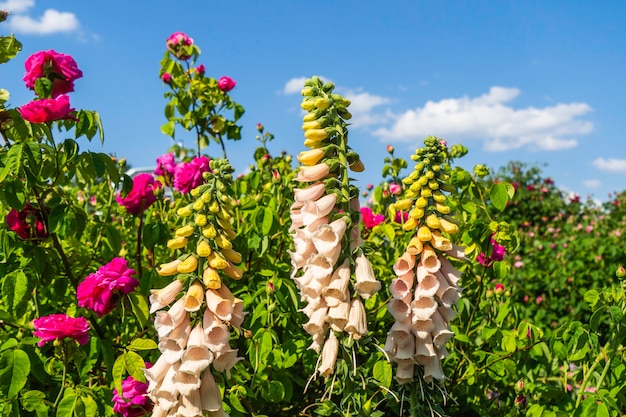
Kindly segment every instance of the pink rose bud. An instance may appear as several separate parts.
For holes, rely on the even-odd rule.
[[[222,76],[218,81],[218,87],[221,91],[225,92],[229,92],[230,91],[235,87],[236,83],[233,79],[227,76]]]
[[[163,79],[161,80],[167,84],[170,84],[172,82],[172,78],[170,74],[168,73],[164,73],[161,78]]]
[[[617,268],[616,275],[618,278],[622,278],[626,275],[626,271],[624,267],[621,265]]]
[[[261,123],[257,123],[257,128],[258,132],[262,133],[264,129],[264,127]]]
[[[391,183],[389,186],[389,190],[391,194],[396,195],[400,194],[402,190],[402,187],[399,185],[395,183]]]
[[[503,294],[505,290],[505,288],[501,283],[497,283],[494,289],[494,293],[499,296]]]
[[[518,394],[523,391],[524,386],[523,379],[520,379],[515,385],[515,390]]]
[[[371,191],[373,188],[373,184],[367,184],[367,187],[366,185],[367,190]]]
[[[388,145],[387,144],[386,149],[388,153],[393,153],[394,151],[394,147],[392,145]]]
[[[202,64],[201,64],[196,67],[196,73],[201,76],[203,76],[205,73],[205,66]]]

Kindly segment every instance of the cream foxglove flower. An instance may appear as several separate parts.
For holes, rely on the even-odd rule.
[[[320,163],[315,165],[309,166],[300,166],[297,176],[294,180],[301,182],[313,182],[318,181],[324,178],[329,174],[330,170],[330,166],[325,163]]]
[[[359,298],[356,297],[351,300],[350,305],[350,309],[348,322],[345,327],[344,330],[348,332],[354,340],[359,340],[363,336],[364,336],[368,333],[366,312],[363,304]]]
[[[325,342],[322,349],[321,358],[321,363],[317,370],[319,374],[327,378],[334,372],[334,368],[337,357],[339,343],[335,333],[331,330],[328,337]]]
[[[173,302],[178,295],[181,291],[183,286],[182,281],[176,279],[169,284],[165,287],[160,289],[154,290],[156,289],[150,290],[151,294],[149,297],[150,304],[151,302],[150,313],[152,314]]]
[[[325,194],[325,185],[322,181],[309,186],[305,188],[296,188],[293,190],[294,194],[294,199],[296,202],[303,203],[308,200],[313,201],[318,200],[321,196]]]
[[[200,395],[202,399],[202,411],[212,412],[219,411],[222,407],[221,393],[209,368],[202,373],[201,378]]]
[[[363,299],[367,299],[380,290],[381,284],[376,278],[371,264],[362,252],[360,252],[355,261],[356,265],[355,273],[356,281],[354,288]]]

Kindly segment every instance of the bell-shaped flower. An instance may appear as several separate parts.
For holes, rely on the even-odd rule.
[[[327,312],[328,312],[328,307],[322,306],[312,312],[312,313],[309,317],[309,321],[303,325],[304,330],[311,335],[314,335],[322,331],[325,325]]]
[[[371,264],[362,252],[360,252],[355,261],[356,265],[355,271],[356,281],[354,288],[363,299],[367,299],[379,290],[381,286],[380,282],[376,278]]]
[[[389,303],[387,307],[388,311],[393,316],[396,321],[405,321],[410,317],[411,313],[411,308],[410,304],[412,300],[412,294],[410,293],[401,299],[397,298],[392,298]]]
[[[233,308],[231,299],[226,298],[221,294],[219,290],[208,289],[206,292],[206,300],[207,308],[212,312],[219,318],[224,321],[228,321],[232,318]],[[221,288],[225,287],[223,284]]]
[[[412,271],[415,266],[416,257],[408,252],[404,252],[396,261],[393,266],[393,269],[396,275],[400,277]]]
[[[428,274],[419,282],[415,292],[416,297],[422,296],[429,297],[433,297],[436,293],[439,288],[440,284],[437,276],[433,274]]]
[[[441,265],[440,261],[438,256],[434,250],[431,246],[426,244],[423,248],[421,255],[421,263],[425,268],[428,272],[435,273],[440,269]]]
[[[201,381],[198,374],[197,376],[193,371],[182,370],[179,369],[175,374],[173,378],[174,383],[177,391],[183,395],[188,396],[192,391],[196,390],[200,387]]]
[[[193,312],[198,311],[202,305],[204,298],[204,288],[201,282],[196,279],[190,286],[184,298],[184,307],[186,311]]]
[[[314,202],[310,201],[305,201],[304,205],[301,211],[303,218],[303,222],[305,225],[309,225],[317,219],[327,216],[332,210],[335,207],[337,196],[333,193],[324,196]]]
[[[169,284],[163,288],[159,289],[154,289],[150,290],[151,294],[149,297],[150,304],[151,302],[150,313],[152,314],[173,302],[177,296],[181,291],[183,286],[182,281],[176,279]]]
[[[180,325],[187,316],[187,312],[184,308],[184,300],[181,298],[173,304],[168,312],[158,311],[155,318],[155,328],[160,338],[161,337],[167,336],[172,330]]]
[[[353,226],[350,231],[350,251],[353,252],[364,243],[362,239],[361,234],[360,222]]]
[[[162,380],[159,384],[154,385],[150,382],[149,385],[148,392],[150,397],[155,403],[158,401],[162,407],[168,410],[175,406],[178,401],[178,396],[179,392],[176,384],[174,378],[178,371],[181,362],[177,362],[169,366]],[[144,372],[148,381],[150,381],[149,376],[148,370],[144,371]]]
[[[230,379],[230,370],[235,364],[243,359],[242,357],[238,357],[238,351],[235,349],[227,349],[229,350],[224,350],[216,354],[213,364],[213,366],[217,372],[225,372]]]
[[[144,374],[148,383],[149,383],[148,391],[154,390],[157,386],[161,384],[166,374],[172,365],[166,360],[162,356],[149,368],[144,370]]]
[[[182,396],[179,407],[177,411],[176,415],[182,417],[196,417],[203,416],[202,403],[202,398],[199,389],[193,391],[188,395]]]
[[[456,245],[452,243],[452,249],[451,249],[445,252],[450,256],[459,260],[468,260],[465,256],[464,248]]]
[[[172,364],[180,360],[184,352],[191,330],[189,318],[187,316],[184,321],[172,330],[168,336],[160,338],[158,345],[158,347],[162,354],[161,357],[169,363]]]
[[[355,340],[359,340],[360,338],[368,333],[367,324],[367,318],[364,306],[360,299],[355,297],[352,300],[350,304],[350,309],[348,322],[345,326],[344,330],[349,333],[351,337]]]
[[[347,226],[345,217],[341,217],[329,224],[319,226],[317,230],[312,237],[312,241],[317,251],[322,255],[330,258],[334,258],[334,262],[336,262],[338,254],[330,256],[329,254],[337,253],[337,248],[341,248],[341,240],[343,239]]]
[[[237,328],[240,328],[247,313],[244,311],[244,307],[243,300],[236,298],[233,304],[233,310],[230,322],[230,325]]]
[[[441,267],[439,272],[442,276],[446,278],[450,285],[457,286],[461,276],[461,272],[454,267],[449,260],[442,256],[440,257]]]
[[[431,318],[424,319],[420,319],[412,317],[411,323],[412,331],[415,336],[419,338],[424,339],[430,336],[432,331],[434,328],[434,324]]]
[[[437,310],[444,320],[448,323],[449,323],[455,318],[457,313],[452,307],[453,306],[439,306]]]
[[[327,378],[333,373],[337,357],[339,344],[338,340],[336,336],[332,330],[331,330],[327,339],[326,340],[322,349],[321,358],[321,362],[317,370],[323,377]]]
[[[346,259],[340,266],[336,268],[329,283],[322,291],[322,295],[326,303],[330,307],[335,307],[340,303],[349,300],[349,286],[351,273],[349,259]]]
[[[405,322],[395,321],[388,333],[388,338],[394,341],[395,345],[401,348],[408,346],[413,338],[411,331],[411,327],[410,323]]]
[[[329,174],[330,170],[330,166],[324,162],[310,166],[300,166],[297,176],[293,179],[296,181],[303,182],[313,182],[318,181],[324,178]]]
[[[450,240],[442,235],[439,231],[433,230],[432,233],[431,243],[433,247],[439,250],[444,251],[452,250],[452,244]]]
[[[389,286],[389,290],[392,296],[397,299],[402,299],[407,296],[411,292],[414,282],[415,277],[415,273],[411,270],[402,275],[397,278],[393,278]]]
[[[429,334],[427,338],[415,338],[415,354],[414,358],[417,363],[424,365],[431,358],[437,358],[437,354],[433,345],[432,339]]]
[[[412,359],[410,360],[404,360],[398,361],[398,366],[394,378],[399,384],[405,384],[413,381],[413,377],[415,368],[415,365]]]
[[[424,367],[424,380],[429,383],[433,382],[433,380],[443,380],[445,376],[441,366],[441,362],[438,357],[434,356],[435,357],[430,357],[422,364]]]
[[[329,308],[327,314],[326,320],[330,325],[332,330],[339,332],[343,331],[348,321],[349,317],[350,301],[343,301],[337,305]]]
[[[412,314],[413,320],[422,320],[429,319],[432,314],[437,310],[438,304],[432,296],[420,296],[418,295],[411,304],[412,310]]]
[[[309,186],[305,188],[296,188],[293,190],[294,194],[294,199],[296,202],[315,201],[319,199],[325,192],[325,185],[322,181]]]
[[[213,353],[209,349],[208,341],[201,324],[197,324],[193,329],[189,337],[187,347],[182,357],[182,362],[179,370],[184,371],[190,371],[199,376],[210,364],[213,360]]]
[[[222,402],[221,393],[209,368],[202,373],[201,378],[200,395],[202,399],[202,407],[203,411],[214,412],[222,409]]]
[[[433,329],[431,333],[433,337],[433,344],[438,348],[444,346],[447,342],[453,338],[454,334],[453,332],[449,330],[448,326],[439,312],[437,310],[431,317],[433,324]]]

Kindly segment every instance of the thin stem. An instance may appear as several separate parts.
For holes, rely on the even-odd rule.
[[[137,267],[138,279],[141,280],[142,276],[142,249],[141,251],[142,245],[142,238],[143,216],[143,209],[139,215],[139,221],[137,233],[137,238],[136,257]]]
[[[58,394],[56,399],[54,403],[54,408],[56,409],[61,399],[62,395],[64,391],[67,371],[67,361],[66,348],[65,344],[63,344],[61,349],[63,358],[63,369],[61,386]]]

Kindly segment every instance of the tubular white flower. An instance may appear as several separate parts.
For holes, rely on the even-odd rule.
[[[244,311],[244,307],[243,300],[236,298],[233,304],[233,311],[230,322],[230,325],[237,328],[240,328],[247,313]]]
[[[331,330],[328,337],[323,346],[321,356],[321,363],[317,370],[322,377],[328,378],[334,371],[335,364],[337,357],[338,351],[338,347],[339,343],[337,338],[333,331]]]
[[[324,306],[313,311],[308,322],[303,325],[304,330],[311,335],[313,335],[322,331],[325,324],[328,307]]]
[[[199,390],[193,390],[189,395],[181,396],[180,406],[177,411],[177,415],[183,417],[203,417],[202,403],[202,399]]]
[[[411,270],[402,275],[392,280],[389,286],[389,290],[392,296],[397,299],[402,299],[411,293],[415,278],[415,273]]]
[[[158,345],[158,347],[162,354],[162,358],[169,363],[172,364],[180,360],[184,352],[191,329],[188,316],[185,320],[166,337],[160,338]]]
[[[177,391],[184,395],[188,395],[194,390],[199,388],[201,382],[199,376],[195,373],[191,371],[179,369],[175,374],[173,378],[174,383]]]
[[[303,218],[303,223],[306,225],[310,224],[316,219],[327,216],[332,210],[335,206],[337,196],[333,193],[324,196],[314,202],[310,201],[305,201],[303,207],[301,211]]]
[[[436,358],[437,356],[434,346],[432,342],[432,338],[428,334],[426,338],[415,338],[415,354],[414,358],[417,363],[424,365],[431,358]]]
[[[419,283],[416,289],[415,294],[416,297],[424,296],[427,297],[433,297],[436,293],[439,288],[440,283],[436,275],[431,274],[427,274]]]
[[[433,329],[431,333],[433,337],[433,344],[438,348],[443,347],[449,340],[453,338],[454,333],[448,329],[448,326],[441,315],[437,310],[431,317],[433,324]]]
[[[330,167],[324,163],[320,163],[310,166],[300,166],[297,177],[293,180],[301,182],[311,182],[318,181],[322,179],[327,176],[330,171]]]
[[[312,241],[317,251],[324,256],[336,250],[337,247],[341,248],[341,241],[344,237],[347,225],[345,217],[341,217],[329,224],[319,226],[312,236]]]
[[[351,273],[349,259],[346,259],[340,266],[336,268],[328,285],[323,289],[321,294],[329,307],[334,307],[343,302],[349,299],[349,289],[350,275]]]
[[[448,323],[453,320],[457,313],[451,306],[445,307],[447,306],[439,306],[437,311],[438,311],[444,320]]]
[[[422,320],[429,319],[432,314],[436,311],[438,306],[437,303],[433,297],[423,296],[417,296],[411,304],[413,320]]]
[[[223,297],[223,296],[218,290],[208,289],[206,292],[206,300],[207,308],[212,311],[215,315],[222,320],[227,321],[231,319],[233,311],[233,306],[231,300]],[[226,287],[223,284],[222,287]]]
[[[390,313],[397,321],[405,321],[410,317],[411,313],[411,308],[410,304],[412,299],[412,295],[413,294],[409,293],[402,299],[393,298],[389,303],[387,308]]]
[[[440,257],[441,267],[438,272],[447,280],[449,284],[453,286],[457,286],[461,276],[461,273],[457,270],[453,266],[448,259],[443,256]]]
[[[356,282],[353,287],[363,299],[367,299],[379,290],[381,286],[380,282],[376,278],[371,264],[362,252],[355,259],[356,266],[355,270]]]
[[[363,336],[368,333],[367,322],[367,318],[364,306],[360,299],[355,297],[351,300],[350,307],[349,318],[347,323],[344,329],[346,331],[351,335],[353,339],[358,340]]]
[[[294,188],[294,201],[302,203],[308,200],[314,201],[319,199],[325,192],[325,185],[322,181],[309,186],[305,188]]]
[[[398,361],[398,366],[394,378],[399,384],[405,384],[413,381],[414,370],[415,364],[413,360],[407,360],[402,360]]]
[[[427,382],[433,382],[433,379],[439,380],[443,380],[445,376],[444,377],[443,371],[441,366],[441,362],[438,357],[434,356],[427,359],[425,363],[421,364],[424,366],[424,380]]]
[[[202,407],[203,411],[214,412],[222,409],[222,400],[220,391],[210,370],[207,369],[202,373],[201,378],[200,395],[202,399]]]
[[[464,247],[458,246],[454,244],[452,244],[452,249],[445,252],[449,255],[459,260],[468,260],[465,256]]]
[[[327,314],[326,320],[330,325],[332,330],[339,332],[343,331],[348,321],[349,317],[349,313],[350,305],[349,301],[343,301],[337,305],[329,308]]]
[[[402,276],[412,271],[415,266],[416,258],[417,257],[405,251],[396,261],[393,266],[393,270],[398,277]]]
[[[152,314],[173,302],[178,295],[181,291],[183,286],[182,281],[176,279],[163,288],[159,289],[154,289],[150,290],[151,295],[149,296],[149,300],[151,304],[150,311],[151,315]]]
[[[324,325],[319,332],[311,335],[312,337],[312,341],[311,345],[306,349],[310,350],[314,350],[317,353],[319,353],[325,341],[325,333],[328,329],[330,327],[326,324],[324,324]]]
[[[421,255],[421,262],[426,270],[429,272],[434,273],[440,269],[441,265],[440,261],[438,256],[434,250],[430,245],[424,245]]]
[[[230,369],[238,362],[245,358],[238,357],[238,350],[234,349],[227,349],[229,350],[224,350],[216,354],[213,364],[213,366],[217,372],[225,372],[230,379]]]
[[[165,376],[172,365],[166,360],[161,356],[153,365],[152,367],[144,370],[144,375],[146,376],[146,380],[149,382],[149,386],[148,390],[151,391],[155,389],[159,384],[161,384]]]

